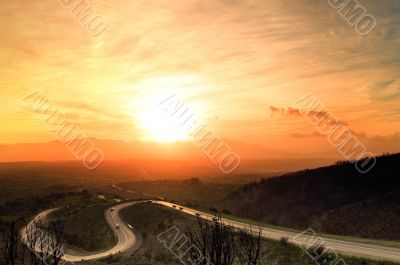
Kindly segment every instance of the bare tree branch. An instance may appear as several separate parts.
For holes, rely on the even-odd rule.
[[[17,258],[18,254],[18,246],[20,241],[20,237],[17,223],[16,221],[12,221],[12,222],[0,224],[0,240],[1,238],[0,247],[0,253],[5,265],[15,265],[16,263]]]

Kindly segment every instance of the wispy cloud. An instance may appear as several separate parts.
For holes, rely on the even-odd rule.
[[[399,91],[400,51],[400,3],[396,0],[363,0],[363,4],[379,23],[377,27],[369,36],[360,36],[324,1],[305,0],[259,1],[248,0],[240,1],[191,0],[187,1],[114,1],[94,0],[90,2],[108,21],[107,30],[96,39],[88,33],[54,0],[42,0],[39,4],[21,0],[0,2],[2,33],[0,44],[0,98],[14,102],[33,89],[41,89],[44,94],[64,107],[90,135],[109,137],[129,137],[132,141],[142,132],[137,129],[133,112],[138,111],[132,104],[142,93],[142,82],[161,77],[198,77],[191,83],[170,83],[163,86],[146,88],[149,93],[159,94],[160,87],[167,92],[182,95],[189,103],[202,105],[204,119],[225,138],[240,139],[255,143],[274,144],[277,136],[292,138],[291,134],[314,134],[305,122],[297,118],[298,110],[285,108],[285,119],[271,118],[270,112],[276,117],[282,114],[281,106],[287,106],[308,92],[315,94],[337,117],[349,123],[352,130],[363,131],[368,135],[387,135],[395,133],[400,124],[398,107],[400,102]],[[29,141],[31,135],[37,135],[36,139],[48,140],[46,132],[31,126],[25,114],[21,113],[16,102],[0,105],[1,117],[0,142]],[[24,133],[27,127],[31,128],[32,134]],[[295,149],[296,143],[290,142]]]

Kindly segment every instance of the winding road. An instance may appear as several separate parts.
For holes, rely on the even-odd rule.
[[[261,227],[262,236],[266,238],[278,240],[282,238],[287,238],[290,243],[302,246],[308,246],[316,244],[322,244],[325,248],[338,253],[351,256],[398,262],[400,262],[400,248],[391,247],[374,244],[363,243],[348,241],[342,239],[324,238],[304,233],[300,234],[296,232],[287,231],[276,228]],[[143,203],[143,200],[136,202],[125,202],[116,205],[106,211],[105,216],[108,223],[116,235],[117,243],[114,247],[108,250],[92,254],[68,254],[63,257],[63,260],[75,262],[99,259],[107,257],[111,254],[123,253],[138,247],[138,242],[137,238],[132,230],[130,225],[125,223],[118,214],[120,210],[138,203]],[[212,221],[215,216],[210,214],[186,207],[164,201],[154,200],[149,201],[149,202],[171,208],[189,215],[198,216],[203,219]],[[221,221],[225,224],[240,229],[249,229],[250,224],[222,218]],[[43,219],[55,209],[51,209],[41,213],[32,220],[28,225],[32,225],[33,221],[39,218]]]
[[[105,218],[107,222],[113,231],[117,239],[117,244],[110,249],[103,251],[95,253],[79,253],[75,254],[69,253],[63,256],[63,260],[71,262],[76,262],[99,259],[107,257],[111,255],[122,253],[135,249],[139,246],[139,242],[137,237],[130,227],[120,218],[119,211],[125,208],[141,202],[124,202],[116,205],[106,210],[105,214]],[[47,215],[58,209],[51,209],[40,213],[28,224],[26,228],[32,227],[35,220],[42,220],[46,218]],[[22,239],[26,239],[26,229],[22,229],[21,232]]]

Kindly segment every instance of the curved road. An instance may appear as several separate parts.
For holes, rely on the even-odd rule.
[[[308,246],[312,243],[314,244],[323,242],[325,248],[345,255],[369,258],[377,260],[384,260],[400,262],[400,248],[389,247],[378,245],[354,242],[329,238],[318,238],[318,235],[300,234],[275,228],[261,227],[262,237],[278,240],[282,238],[288,238],[289,242],[299,245]],[[128,225],[120,217],[118,213],[122,209],[138,203],[143,203],[142,200],[137,202],[127,202],[116,205],[106,211],[105,216],[107,221],[116,235],[118,242],[112,249],[94,254],[83,255],[76,255],[68,254],[63,257],[64,260],[75,262],[86,260],[100,259],[106,257],[112,254],[122,253],[132,249],[138,245],[138,241],[135,235]],[[198,216],[206,220],[213,220],[214,215],[197,211],[197,210],[163,201],[151,200],[152,203],[175,209],[187,214],[194,216]],[[241,229],[249,229],[249,224],[222,218],[221,220],[224,224]],[[32,224],[34,220],[39,218],[43,219],[51,212],[56,209],[53,209],[42,212],[37,217],[28,224],[28,228]],[[120,227],[117,229],[117,223]]]
[[[105,217],[107,222],[112,229],[117,239],[117,244],[112,248],[108,250],[96,253],[82,254],[67,254],[63,256],[63,259],[70,262],[78,262],[84,260],[92,260],[104,258],[114,254],[122,253],[133,249],[138,247],[139,242],[137,238],[131,228],[123,221],[119,215],[119,211],[124,208],[128,207],[141,202],[126,202],[115,205],[111,208],[107,209],[105,213]],[[26,228],[32,227],[35,220],[41,219],[41,220],[45,219],[47,215],[56,210],[57,209],[51,209],[40,213],[28,224]],[[26,239],[26,229],[23,229],[21,232],[22,239]]]

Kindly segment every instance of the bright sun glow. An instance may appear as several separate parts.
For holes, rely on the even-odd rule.
[[[143,140],[151,140],[164,143],[170,143],[180,141],[185,141],[189,140],[189,138],[183,129],[171,118],[165,113],[161,109],[158,105],[154,105],[148,108],[143,108],[138,115],[138,124],[143,131],[144,129],[144,135]]]
[[[190,77],[164,77],[144,81],[138,85],[140,93],[138,99],[133,103],[134,113],[136,124],[142,132],[141,140],[148,141],[155,141],[163,143],[171,143],[181,141],[187,141],[191,140],[190,136],[187,133],[177,122],[160,108],[159,103],[178,92],[182,95],[188,95],[194,87],[195,80]],[[191,105],[189,107],[198,114],[199,108]]]

